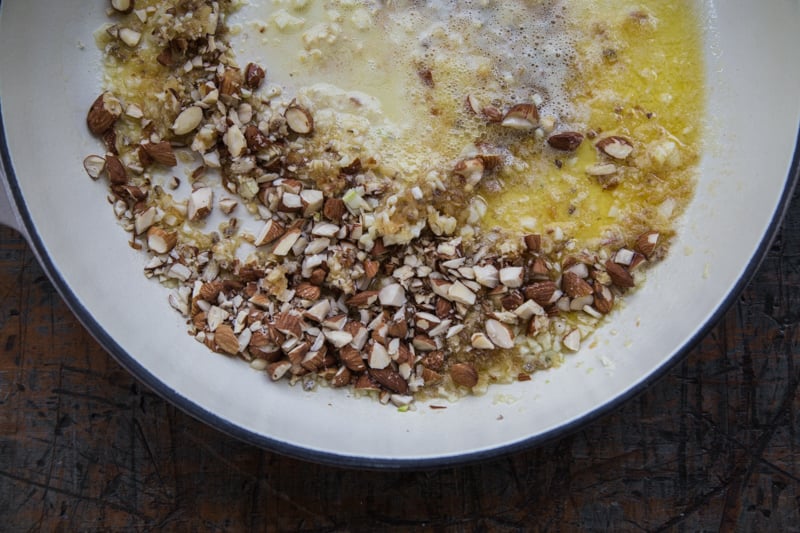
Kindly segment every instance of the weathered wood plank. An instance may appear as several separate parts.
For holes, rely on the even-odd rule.
[[[780,237],[741,300],[688,358],[651,389],[603,419],[543,447],[477,465],[426,472],[378,473],[325,467],[267,453],[227,437],[177,411],[135,381],[99,348],[65,307],[21,239],[9,230],[0,230],[0,491],[0,524],[11,529],[75,530],[153,528],[176,530],[332,531],[336,530],[435,531],[489,530],[496,531],[584,529],[706,531],[721,529],[755,531],[800,531],[800,210],[800,199],[796,197]]]

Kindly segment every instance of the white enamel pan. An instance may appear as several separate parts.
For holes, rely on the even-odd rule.
[[[106,200],[106,185],[88,179],[81,165],[84,157],[100,148],[85,126],[86,111],[100,90],[100,56],[91,35],[105,20],[106,0],[1,0],[0,7],[0,139],[2,188],[9,200],[2,208],[2,221],[20,230],[64,299],[84,325],[123,366],[152,389],[194,417],[247,442],[291,456],[332,464],[377,468],[422,468],[475,461],[528,447],[563,434],[611,410],[650,385],[689,350],[721,316],[753,274],[776,231],[798,175],[798,126],[800,122],[800,0],[751,0],[698,1],[704,19],[708,90],[708,138],[696,195],[684,217],[673,251],[607,327],[596,333],[596,346],[569,357],[562,368],[534,375],[533,381],[493,387],[485,396],[468,398],[436,411],[421,403],[416,411],[403,413],[370,400],[353,398],[346,391],[323,389],[312,392],[270,381],[241,362],[213,354],[187,334],[183,320],[167,303],[167,290],[143,277],[144,256],[131,249]]]

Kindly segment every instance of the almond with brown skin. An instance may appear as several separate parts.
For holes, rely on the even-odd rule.
[[[525,103],[512,106],[502,118],[501,125],[509,128],[521,130],[531,130],[539,126],[539,114],[536,105],[532,103]]]
[[[87,115],[87,125],[92,133],[98,135],[102,134],[112,127],[123,111],[121,103],[111,92],[104,92],[94,101]]]
[[[517,308],[524,303],[524,298],[519,291],[514,290],[510,292],[505,296],[501,300],[501,304],[505,310],[512,311]]]
[[[610,313],[613,308],[614,302],[614,296],[609,288],[597,282],[594,287],[594,299],[593,306],[601,313],[606,314]]]
[[[537,234],[529,234],[524,237],[524,242],[527,250],[533,253],[539,253],[541,250],[541,235]]]
[[[273,219],[269,219],[265,224],[257,236],[254,244],[257,246],[262,246],[271,243],[286,233],[285,228],[278,222]]]
[[[96,155],[89,155],[84,159],[83,164],[84,168],[89,176],[94,180],[98,179],[105,169],[106,165],[106,161],[103,157]]]
[[[149,249],[158,254],[164,254],[169,252],[177,245],[177,232],[173,232],[167,231],[160,227],[156,226],[151,226],[147,232],[147,240]]]
[[[333,222],[340,223],[346,211],[346,207],[343,200],[340,198],[326,198],[323,208],[323,215]]]
[[[471,388],[478,384],[478,373],[474,366],[470,363],[458,363],[451,365],[449,372],[453,381],[456,385]]]
[[[292,363],[286,360],[270,363],[267,367],[267,373],[273,381],[277,381],[287,374],[287,373],[292,367]]]
[[[610,277],[613,284],[621,288],[630,288],[634,287],[634,282],[632,277],[628,270],[621,265],[611,260],[610,260],[605,263],[606,270]]]
[[[382,369],[370,369],[369,374],[374,380],[393,392],[400,394],[405,394],[408,390],[408,384],[399,373],[389,367]]]
[[[302,319],[300,315],[289,312],[282,312],[275,315],[274,328],[281,333],[292,336],[299,339],[303,336]]]
[[[157,143],[143,143],[141,146],[145,153],[156,162],[165,166],[172,167],[177,165],[177,159],[171,145],[168,141],[162,141]]]
[[[311,133],[314,128],[314,122],[311,113],[305,108],[293,102],[284,113],[284,118],[286,119],[286,123],[290,130],[301,135],[306,135]]]
[[[309,278],[309,282],[315,285],[321,286],[324,282],[326,278],[328,273],[324,268],[318,268],[313,270]]]
[[[217,280],[209,282],[203,283],[199,290],[198,294],[198,298],[205,301],[210,302],[216,302],[219,294],[221,292],[223,285],[221,281]]]
[[[420,378],[421,377],[425,385],[432,385],[442,382],[443,376],[439,373],[426,367],[423,367]]]
[[[552,135],[547,140],[548,144],[554,149],[562,151],[573,151],[577,150],[584,140],[584,136],[578,132],[571,131],[569,132],[564,132]]]
[[[444,366],[444,362],[445,358],[443,351],[433,351],[424,356],[421,360],[420,363],[425,367],[438,372],[442,370]]]
[[[127,183],[128,179],[127,170],[119,158],[113,155],[106,155],[106,172],[112,185],[123,185]]]
[[[303,282],[298,285],[296,289],[296,296],[302,299],[311,301],[315,301],[319,299],[321,294],[321,290],[320,287],[307,282]]]
[[[218,348],[222,351],[230,355],[236,355],[239,350],[239,342],[230,325],[226,324],[222,324],[218,326],[214,332],[214,340]]]
[[[659,241],[660,235],[658,231],[648,231],[641,234],[637,239],[634,247],[636,251],[642,254],[645,258],[650,259],[655,251]]]
[[[266,75],[264,69],[255,63],[250,63],[245,67],[244,83],[247,88],[254,91],[260,87]]]
[[[346,305],[353,307],[368,307],[377,301],[379,295],[379,291],[364,291],[359,293],[358,293],[346,300]]]
[[[493,106],[485,106],[481,111],[486,120],[492,123],[499,123],[503,121],[503,113],[497,108]]]
[[[590,284],[576,274],[568,271],[563,274],[562,279],[562,289],[567,296],[571,298],[578,298],[587,296],[593,293],[593,289]]]
[[[363,263],[364,267],[365,275],[367,279],[374,279],[380,270],[380,262],[373,260],[367,260]]]
[[[524,288],[523,292],[526,298],[534,300],[538,304],[543,307],[545,307],[553,303],[553,297],[558,288],[554,281],[543,281],[534,283]]]
[[[359,350],[357,350],[351,346],[347,345],[339,349],[338,354],[340,361],[353,372],[363,372],[366,368],[366,364]]]
[[[605,154],[615,159],[623,160],[630,156],[633,150],[633,145],[628,139],[618,136],[610,136],[599,140],[594,144],[598,149]]]
[[[446,299],[441,297],[437,297],[435,308],[435,312],[436,316],[442,319],[450,315],[452,311],[452,304]]]
[[[350,370],[345,366],[341,366],[336,372],[332,378],[330,382],[331,386],[335,388],[343,387],[349,384],[352,375]]]
[[[254,125],[249,125],[245,128],[244,135],[248,149],[252,152],[257,153],[262,151],[269,147],[270,143],[267,137]]]

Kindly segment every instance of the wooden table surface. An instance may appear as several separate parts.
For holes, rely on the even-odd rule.
[[[0,531],[55,530],[163,529],[185,531],[465,531],[571,530],[659,531],[800,531],[800,196],[796,195],[781,233],[749,288],[701,344],[659,383],[611,414],[548,445],[476,465],[421,472],[368,472],[334,468],[294,460],[241,443],[194,420],[159,398],[127,373],[97,345],[66,308],[23,241],[9,229],[0,232]]]

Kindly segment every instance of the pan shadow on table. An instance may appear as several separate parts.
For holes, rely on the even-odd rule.
[[[39,530],[148,529],[188,531],[509,531],[528,530],[703,531],[707,530],[800,531],[800,196],[796,194],[781,232],[750,286],[709,335],[656,385],[612,413],[571,434],[537,448],[469,466],[410,472],[368,472],[313,464],[262,451],[220,433],[178,411],[133,379],[95,343],[64,305],[21,238],[11,230],[0,231],[0,530]]]

